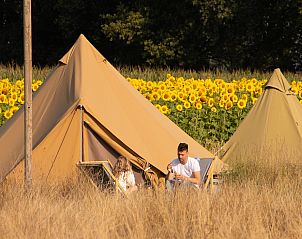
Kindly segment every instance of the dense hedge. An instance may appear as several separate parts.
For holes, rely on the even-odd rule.
[[[298,71],[302,69],[302,4],[300,0],[269,1],[265,0],[211,0],[207,1],[197,0],[172,0],[158,1],[135,0],[129,1],[107,0],[98,1],[92,0],[72,0],[68,1],[56,0],[50,1],[34,0],[32,4],[33,36],[33,58],[34,64],[42,65],[55,63],[77,38],[81,32],[114,64],[125,65],[145,65],[178,67],[194,69],[211,69],[215,68],[232,69],[245,68],[265,70],[270,70],[276,67],[280,67],[284,70]],[[23,58],[22,5],[22,0],[2,1],[0,3],[0,63],[22,63]]]

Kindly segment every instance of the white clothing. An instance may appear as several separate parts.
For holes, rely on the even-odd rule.
[[[195,158],[189,157],[187,163],[183,165],[183,164],[180,163],[179,159],[176,159],[171,162],[172,170],[178,174],[188,177],[192,177],[193,172],[200,172],[200,167],[199,163]]]
[[[127,188],[134,186],[135,186],[135,178],[133,172],[129,171],[125,171],[127,172],[122,172],[119,177],[118,180],[118,181],[120,185],[123,189],[125,191],[127,191]]]

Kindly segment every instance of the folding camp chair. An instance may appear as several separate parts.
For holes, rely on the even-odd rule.
[[[205,189],[207,189],[209,185],[211,191],[213,189],[214,181],[214,166],[215,158],[197,158],[198,162],[199,160],[201,179],[201,187]]]
[[[89,177],[89,179],[94,185],[98,187],[99,184],[104,185],[108,185],[114,187],[115,191],[115,192],[119,192],[125,194],[124,190],[120,185],[117,179],[113,174],[113,168],[110,162],[111,161],[105,160],[107,161],[86,161],[77,163],[77,166],[83,171],[85,175]]]

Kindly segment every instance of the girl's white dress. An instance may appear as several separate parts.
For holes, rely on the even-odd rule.
[[[122,172],[119,177],[118,180],[118,181],[120,185],[123,189],[125,191],[127,191],[127,188],[135,186],[135,178],[133,172],[129,171],[125,171],[127,172]]]

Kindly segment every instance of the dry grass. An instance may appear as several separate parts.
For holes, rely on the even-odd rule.
[[[225,176],[224,183],[217,192],[213,193],[202,191],[178,191],[174,193],[169,193],[162,191],[143,190],[131,195],[127,198],[104,191],[97,190],[82,178],[77,181],[64,182],[54,185],[44,185],[37,181],[30,192],[24,193],[22,184],[17,182],[5,182],[0,185],[0,238],[194,238],[279,238],[302,238],[302,173],[301,166],[288,164],[283,161],[290,156],[280,154],[280,158],[267,157],[268,163],[255,157],[241,162],[233,162],[233,171]],[[146,69],[125,69],[121,73],[127,76],[156,79],[174,71],[169,69],[164,69],[155,73]],[[0,66],[0,78],[21,79],[23,73],[20,67],[8,67]],[[205,73],[205,76],[220,77],[229,79],[252,75],[258,79],[267,75],[257,75],[246,72],[238,72],[225,76],[221,72]],[[43,79],[52,68],[34,68],[34,79]],[[207,148],[212,148],[213,153],[219,149],[219,144],[209,143]],[[177,75],[190,75],[195,77],[196,72],[185,72],[177,71]],[[285,74],[290,79],[301,80],[301,75]]]
[[[215,79],[216,78],[221,78],[227,81],[239,80],[243,77],[250,78],[255,78],[259,80],[264,79],[269,79],[273,72],[268,72],[245,70],[236,70],[232,71],[220,70],[213,71],[207,70],[202,70],[198,71],[194,70],[174,69],[168,68],[156,68],[133,66],[135,67],[123,67],[116,67],[121,74],[126,77],[136,78],[140,78],[146,80],[152,80],[154,81],[165,80],[167,74],[172,74],[177,77],[181,77],[189,78],[194,77],[195,79],[202,78],[204,79],[209,78]],[[4,78],[8,78],[13,81],[24,78],[23,67],[18,65],[0,65],[0,79]],[[33,79],[38,80],[44,80],[48,75],[54,68],[54,66],[44,67],[33,66]],[[292,80],[301,81],[302,79],[302,74],[300,73],[286,72],[282,72],[286,78],[290,82],[294,81]]]
[[[216,193],[192,190],[171,192],[143,190],[133,194],[126,198],[95,189],[87,182],[80,178],[73,182],[65,182],[59,185],[35,185],[30,193],[24,193],[22,185],[14,182],[7,182],[1,185],[0,208],[0,235],[4,238],[194,238],[302,238],[302,223],[301,168],[278,163],[269,165],[253,162],[253,164],[246,163],[234,168],[234,172],[225,177],[225,182]]]
[[[0,63],[0,79],[4,79],[7,78],[11,81],[14,82],[23,78],[24,78],[24,70],[22,66],[16,65],[1,65]],[[33,66],[33,71],[32,69],[33,74],[32,78],[34,79],[32,80],[45,80],[45,79],[49,73],[53,70],[54,67],[46,67],[42,68],[35,66]]]

